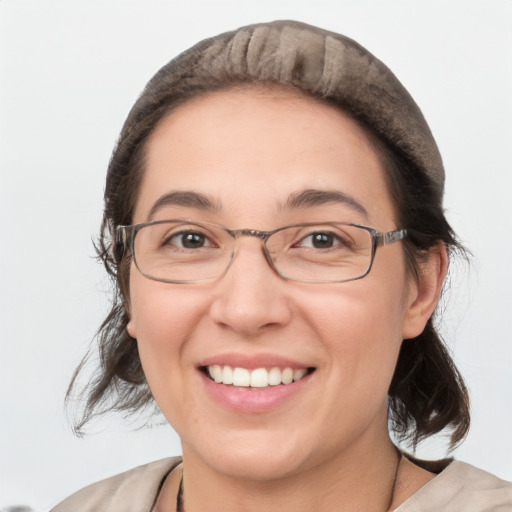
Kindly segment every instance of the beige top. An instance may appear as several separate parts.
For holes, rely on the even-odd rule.
[[[439,474],[393,512],[512,512],[512,484],[463,462],[453,461]],[[181,458],[176,457],[161,460],[141,466],[86,487],[69,497],[50,511],[52,512],[150,512],[153,508],[165,478],[175,466],[181,462]]]

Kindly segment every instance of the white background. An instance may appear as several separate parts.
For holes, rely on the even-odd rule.
[[[137,1],[98,1],[0,0],[1,93],[0,98],[0,399],[0,507],[21,502],[41,512],[84,484],[148,461],[179,453],[178,440],[168,427],[134,431],[112,417],[95,426],[96,433],[82,440],[73,437],[63,410],[63,397],[71,375],[107,310],[106,283],[91,244],[100,222],[104,176],[111,151],[128,110],[149,77],[170,58],[205,37],[248,23],[292,17],[352,36],[381,58],[400,78],[423,109],[441,148],[447,171],[446,205],[450,222],[475,255],[470,269],[462,266],[455,279],[445,315],[445,334],[472,393],[473,427],[466,442],[455,456],[512,481],[512,342],[510,322],[512,314],[512,225],[511,204],[512,180],[512,102],[512,0],[428,0],[309,0],[244,2],[239,0]],[[420,454],[438,456],[440,450],[426,447]]]

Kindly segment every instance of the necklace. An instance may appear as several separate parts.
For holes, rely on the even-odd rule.
[[[183,493],[183,470],[182,472],[179,487],[176,500],[176,512],[184,512],[182,511]]]
[[[399,469],[401,464],[402,458],[402,454],[399,449],[395,447],[395,449],[397,456],[397,462],[395,470],[393,482],[391,490],[390,499],[390,501],[388,507],[388,511],[391,511],[391,507],[393,503],[395,497],[396,485],[398,477]]]
[[[398,459],[395,471],[393,483],[391,491],[390,501],[389,503],[388,510],[390,510],[392,505],[395,493],[395,489],[400,465],[402,456],[398,449],[397,451]],[[175,507],[176,512],[183,512],[182,508],[183,500],[183,470],[182,472],[179,487],[176,500],[176,509]]]

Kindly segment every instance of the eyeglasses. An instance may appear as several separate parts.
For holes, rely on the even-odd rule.
[[[263,252],[270,267],[284,279],[301,282],[322,283],[337,283],[360,279],[369,274],[378,245],[390,245],[407,237],[407,231],[403,229],[382,233],[370,227],[349,223],[329,222],[296,224],[267,231],[244,229],[232,230],[217,224],[177,219],[157,221],[118,227],[116,234],[116,248],[132,255],[139,271],[147,278],[167,283],[196,283],[218,279],[226,273],[232,262],[236,252],[238,238],[247,236],[259,238],[263,244]]]

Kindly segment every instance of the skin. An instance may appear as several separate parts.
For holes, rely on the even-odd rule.
[[[434,476],[398,457],[387,430],[387,393],[402,340],[419,335],[435,307],[448,263],[443,246],[432,250],[415,281],[406,271],[401,243],[379,248],[371,272],[361,280],[332,284],[295,283],[279,277],[266,263],[258,238],[242,237],[238,242],[238,252],[227,274],[213,282],[182,285],[163,283],[145,278],[133,265],[130,274],[130,335],[137,339],[143,367],[156,402],[183,442],[186,511],[276,510],[281,511],[335,511],[344,502],[344,510],[382,511],[395,508]],[[384,232],[396,229],[395,213],[379,159],[356,124],[339,111],[284,87],[252,88],[218,92],[197,98],[177,108],[157,126],[146,146],[146,166],[132,222],[147,222],[151,208],[162,195],[174,191],[193,191],[210,197],[218,209],[207,212],[193,206],[169,205],[158,210],[154,219],[187,218],[219,223],[233,229],[244,228],[267,230],[298,222],[338,220],[363,224]],[[316,369],[296,395],[271,411],[255,414],[229,410],[215,403],[206,392],[197,365],[205,358],[225,353],[252,355],[270,353],[298,361]],[[337,191],[350,195],[366,209],[366,215],[345,204],[335,202],[291,210],[281,207],[291,195],[306,189]],[[173,510],[181,469],[167,478],[157,510]]]

